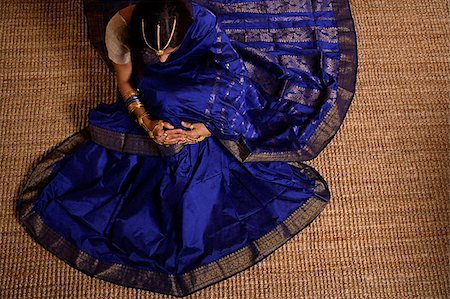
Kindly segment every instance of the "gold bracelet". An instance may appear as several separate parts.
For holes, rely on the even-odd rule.
[[[130,104],[127,107],[129,114],[133,114],[133,112],[137,109],[141,107],[145,107],[143,103],[141,102],[134,102]]]
[[[132,96],[138,95],[140,94],[136,91],[134,90],[132,90],[130,91],[123,96],[124,99],[126,100],[130,98]]]
[[[144,104],[141,102],[134,102],[130,104],[127,107],[127,108],[130,113],[130,114],[134,112],[137,108],[144,107]]]
[[[196,138],[188,137],[185,138],[189,141],[186,143],[192,144],[197,143],[205,139],[207,137],[205,136],[200,136]]]
[[[153,129],[148,131],[148,133],[150,137],[150,138],[155,139],[154,132],[155,129],[159,126],[163,126],[163,122],[164,123],[161,119],[154,127]]]
[[[140,126],[141,126],[148,132],[150,131],[148,127],[147,127],[143,121],[143,118],[147,116],[149,116],[148,112],[146,111],[144,112],[137,117],[138,122]]]

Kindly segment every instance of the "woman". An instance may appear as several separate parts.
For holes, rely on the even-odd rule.
[[[179,296],[184,296],[235,274],[262,260],[308,224],[319,214],[329,200],[329,193],[326,183],[314,169],[300,163],[277,162],[265,152],[263,162],[243,162],[241,158],[247,154],[241,144],[265,144],[269,147],[285,148],[293,145],[287,140],[295,121],[303,117],[277,117],[286,103],[272,100],[269,94],[249,78],[248,69],[230,42],[213,13],[199,4],[174,0],[170,1],[142,1],[119,11],[109,22],[106,35],[108,54],[114,66],[121,98],[113,104],[102,104],[89,112],[89,127],[63,141],[39,163],[21,194],[18,205],[21,220],[35,240],[69,264],[90,275],[119,284]],[[277,120],[276,126],[263,120]],[[274,145],[273,140],[281,141]]]
[[[138,3],[138,9],[135,10],[135,5],[131,5],[121,10],[115,14],[109,23],[106,34],[106,45],[108,49],[109,57],[113,63],[121,96],[125,99],[130,99],[139,95],[132,78],[133,65],[131,57],[135,59],[135,69],[142,71],[141,66],[146,64],[151,64],[159,62],[164,63],[172,53],[178,49],[189,26],[192,22],[192,12],[187,3],[180,2],[176,4],[163,1],[151,1]],[[180,143],[193,142],[212,135],[202,122],[193,124],[185,122],[180,123],[190,130],[177,129],[171,124],[162,120],[150,119],[146,109],[139,106],[132,111],[144,129],[149,132],[153,140],[158,144],[167,146]],[[160,41],[165,41],[165,46],[161,46]],[[133,50],[133,57],[130,50],[130,43]],[[147,61],[143,62],[143,54]],[[148,41],[152,41],[152,46]]]

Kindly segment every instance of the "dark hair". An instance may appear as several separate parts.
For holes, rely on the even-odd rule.
[[[174,34],[169,46],[173,48],[180,45],[191,23],[193,22],[191,1],[187,0],[143,0],[137,3],[133,11],[130,26],[130,44],[132,57],[135,61],[140,59],[140,54],[146,45],[144,39],[141,25],[143,19],[145,24],[145,35],[148,42],[153,48],[157,49],[156,32],[157,24],[160,24],[160,29],[161,49],[165,46],[170,36],[172,30],[174,17],[176,17],[177,21]]]

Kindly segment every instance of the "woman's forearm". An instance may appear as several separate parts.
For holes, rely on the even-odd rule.
[[[118,88],[121,95],[124,100],[125,100],[129,97],[131,93],[136,92],[136,88],[128,81],[121,81],[117,80]]]
[[[119,91],[124,101],[126,101],[135,91],[136,93],[136,88],[131,82],[132,67],[132,63],[130,62],[125,64],[119,64],[113,63],[115,71],[115,74],[118,86]],[[135,115],[140,115],[145,112],[145,108],[141,107],[135,110]]]
[[[113,63],[115,71],[115,75],[118,86],[119,91],[121,94],[123,99],[126,100],[131,92],[136,91],[135,87],[133,86],[131,82],[132,66],[131,62],[129,62],[125,64],[119,64]]]

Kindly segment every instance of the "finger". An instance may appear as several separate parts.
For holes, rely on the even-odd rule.
[[[186,137],[191,138],[196,138],[200,136],[199,132],[197,131],[190,131],[186,132]]]
[[[163,127],[159,125],[155,127],[153,131],[154,135],[163,135],[164,131]]]
[[[171,139],[176,138],[182,138],[186,137],[186,134],[182,134],[180,133],[178,134],[167,134],[167,138]]]
[[[167,122],[163,122],[163,127],[169,129],[174,129],[174,126]]]
[[[165,140],[159,140],[156,142],[160,145],[166,145],[167,143],[167,141]]]
[[[181,143],[186,141],[186,139],[179,138],[176,138],[172,139],[164,140],[164,143],[169,143],[173,144],[177,143]]]
[[[163,131],[157,131],[156,134],[154,134],[158,140],[163,140],[169,135]]]
[[[164,144],[167,145],[171,145],[176,144],[182,141],[178,140],[174,139],[175,140],[165,140]]]
[[[184,127],[192,129],[193,128],[193,124],[188,122],[182,121],[181,123]]]
[[[179,134],[172,134],[174,135],[169,135],[162,137],[161,138],[161,139],[167,141],[165,142],[172,141],[180,141],[185,140],[185,135]]]
[[[169,134],[185,134],[186,132],[186,130],[182,129],[172,129],[164,131]]]

